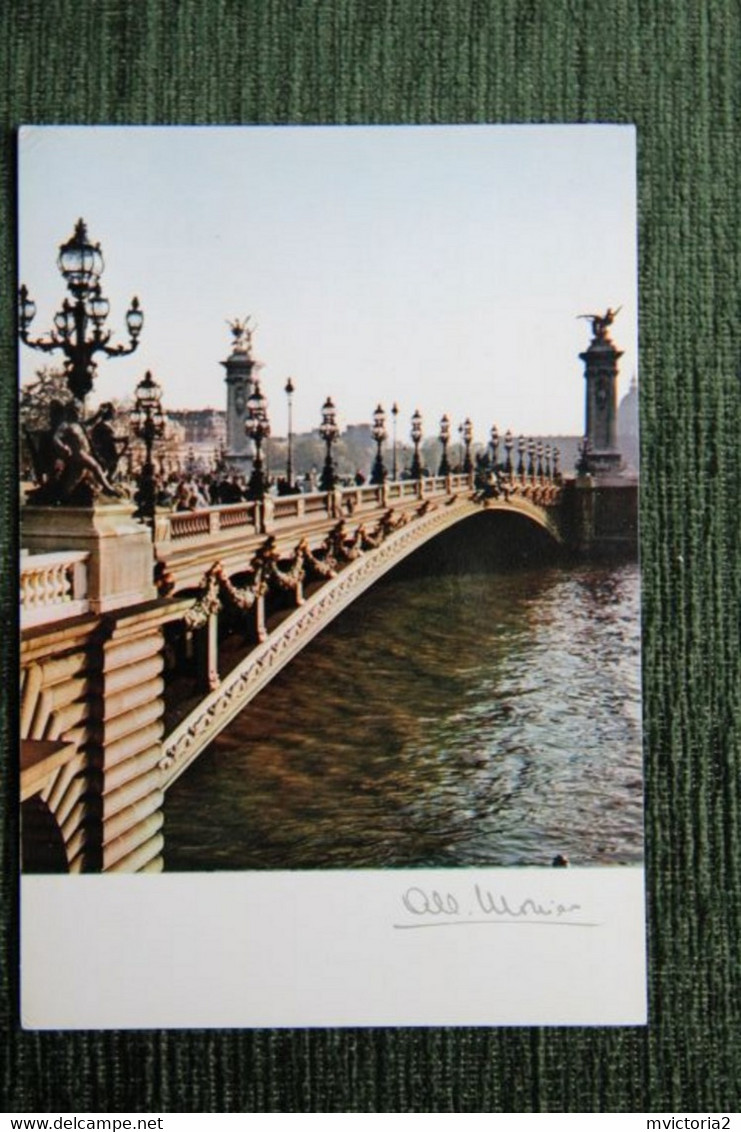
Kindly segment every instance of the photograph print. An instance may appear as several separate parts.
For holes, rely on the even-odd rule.
[[[643,871],[643,814],[638,497],[639,488],[635,131],[628,126],[244,127],[28,127],[19,136],[19,331],[21,546],[21,810],[23,875],[69,885],[73,876],[275,874],[496,870]],[[411,918],[447,899],[420,883],[404,889]]]

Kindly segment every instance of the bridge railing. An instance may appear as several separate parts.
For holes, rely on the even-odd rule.
[[[155,543],[161,552],[170,547],[201,544],[207,541],[214,546],[232,541],[241,534],[245,536],[261,535],[288,529],[293,526],[300,528],[306,523],[368,512],[417,500],[467,491],[473,487],[473,477],[466,474],[453,474],[413,480],[388,481],[382,485],[364,484],[338,489],[333,492],[319,492],[276,497],[268,496],[261,502],[251,501],[235,504],[211,506],[194,511],[175,512],[159,511],[155,520]]]
[[[274,527],[300,523],[305,519],[331,517],[346,511],[354,513],[374,509],[404,500],[423,499],[430,495],[463,490],[470,486],[470,478],[465,475],[452,475],[447,477],[428,477],[424,479],[388,482],[383,485],[362,485],[339,489],[335,492],[320,492],[267,498],[262,504],[252,501],[235,504],[212,506],[193,511],[158,511],[155,522],[155,543],[160,544],[175,544],[190,541],[216,540],[223,531],[231,538],[241,530],[246,534],[264,534]]]
[[[234,504],[212,506],[193,511],[175,512],[161,511],[156,515],[155,542],[158,546],[209,542],[214,544],[231,541],[240,535],[260,535],[329,518],[337,518],[350,514],[355,515],[389,506],[398,506],[409,502],[465,492],[474,489],[474,477],[463,472],[444,476],[431,476],[416,480],[388,481],[382,485],[355,485],[330,492],[319,492],[276,497],[268,496],[263,502],[250,501]],[[560,485],[553,481],[538,480],[512,475],[502,480],[502,485],[507,494],[521,496],[540,504],[548,505],[555,502],[560,493]]]
[[[231,536],[241,528],[246,533],[253,534],[258,532],[258,521],[257,506],[255,502],[240,503],[203,508],[195,511],[158,511],[155,520],[155,543],[177,543],[195,539],[201,541],[214,538],[221,532],[228,531]]]
[[[59,552],[43,554],[29,554],[22,551],[20,565],[20,615],[22,629],[81,615],[89,611],[87,565],[89,554],[85,552]]]

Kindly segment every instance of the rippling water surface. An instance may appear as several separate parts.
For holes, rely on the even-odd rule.
[[[165,805],[167,870],[544,865],[561,852],[575,865],[635,864],[642,860],[642,763],[640,729],[639,568],[630,566],[557,566],[498,573],[407,578],[395,576],[360,599],[293,661],[170,789]]]

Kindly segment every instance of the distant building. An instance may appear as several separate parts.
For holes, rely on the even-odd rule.
[[[226,411],[212,408],[190,410],[177,410],[167,409],[167,416],[183,428],[183,443],[186,445],[220,447],[226,442]]]
[[[583,437],[568,435],[545,435],[532,437],[536,443],[540,442],[544,445],[550,445],[552,450],[557,448],[559,452],[559,467],[563,474],[570,475],[574,472],[579,456],[579,450]]]

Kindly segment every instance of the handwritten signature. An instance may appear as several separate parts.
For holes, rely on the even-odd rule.
[[[554,900],[541,901],[529,896],[522,899],[513,899],[500,892],[495,893],[477,884],[464,897],[451,892],[413,886],[405,890],[401,897],[403,908],[412,919],[392,925],[397,929],[405,929],[483,924],[531,924],[563,926],[595,927],[600,925],[581,918],[582,906],[577,903],[564,903]]]

